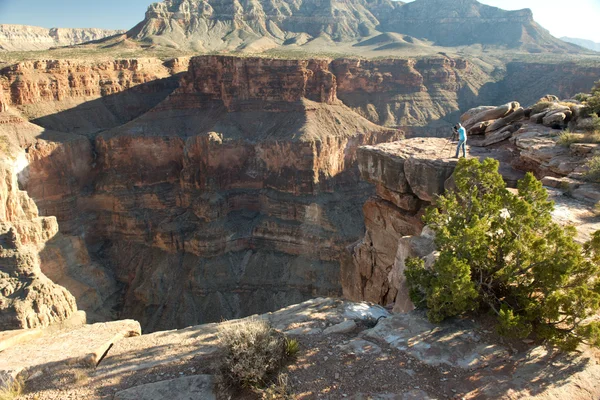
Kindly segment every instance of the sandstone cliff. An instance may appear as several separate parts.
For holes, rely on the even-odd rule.
[[[20,51],[43,50],[53,47],[69,46],[101,39],[110,36],[116,35],[125,32],[118,30],[109,30],[90,28],[53,28],[49,29],[40,27],[21,25],[0,24],[0,50],[13,51]]]
[[[359,182],[356,164],[357,147],[400,138],[398,131],[379,127],[353,112],[337,98],[337,80],[327,60],[275,60],[209,56],[193,58],[177,89],[151,111],[89,139],[76,135],[60,138],[41,136],[28,149],[29,165],[21,183],[45,212],[58,218],[63,234],[84,239],[91,256],[83,260],[89,278],[68,282],[81,274],[51,263],[59,282],[75,292],[96,293],[96,301],[109,305],[117,286],[124,289],[118,305],[123,315],[135,316],[150,330],[173,327],[255,313],[296,302],[317,295],[336,295],[340,293],[338,257],[362,232],[360,208],[369,190]],[[26,101],[45,101],[61,91],[20,90],[21,96],[12,96],[12,107],[28,111]],[[91,278],[98,264],[106,266],[115,279]],[[75,251],[82,248],[75,241],[70,248]],[[56,115],[37,122],[56,121]],[[87,87],[97,88],[93,80]]]
[[[426,38],[441,46],[458,46],[476,44],[506,46],[510,48],[520,48],[532,52],[555,51],[567,51],[577,53],[578,48],[555,38],[545,29],[535,22],[530,9],[508,11],[482,4],[475,0],[417,0],[399,7],[395,13],[390,13],[388,19],[383,21],[380,29],[403,33],[419,38]]]
[[[0,85],[3,89],[6,106],[16,107],[23,115],[46,128],[65,132],[80,131],[87,133],[105,129],[125,123],[147,111],[163,99],[177,86],[177,78],[173,75],[181,69],[176,60],[165,63],[156,59],[133,59],[95,62],[60,60],[46,60],[31,62],[22,62],[0,70]],[[179,60],[186,66],[186,60]]]
[[[358,154],[359,168],[363,179],[375,185],[377,194],[370,198],[363,206],[366,229],[364,237],[352,246],[341,262],[342,285],[345,297],[354,300],[360,299],[379,303],[385,305],[396,303],[396,311],[411,311],[410,303],[404,281],[403,270],[408,244],[402,245],[403,237],[420,235],[423,228],[421,218],[426,207],[430,205],[436,195],[443,193],[446,180],[451,176],[456,165],[456,159],[445,158],[441,151],[446,147],[447,141],[435,138],[415,138],[374,146],[365,146],[360,148]],[[412,255],[424,256],[434,249],[429,245],[420,242],[420,248],[414,249]]]
[[[17,174],[27,163],[25,154],[5,135],[0,135],[0,216],[0,330],[43,327],[66,320],[77,310],[75,299],[67,290],[51,281],[41,270],[39,253],[58,232],[57,218],[49,216],[45,217],[39,216],[36,205],[26,192],[18,189]],[[0,112],[0,123],[8,121],[6,113]],[[0,128],[0,133],[4,133],[4,129]]]
[[[274,1],[232,2],[225,0],[166,0],[150,6],[143,21],[127,33],[129,38],[158,45],[192,49],[197,51],[216,50],[243,50],[247,48],[257,51],[288,45],[303,45],[312,40],[340,42],[350,42],[373,36],[381,32],[396,32],[431,41],[440,46],[452,46],[481,44],[518,48],[531,52],[556,51],[580,52],[581,48],[556,39],[534,21],[530,10],[506,11],[481,4],[474,0],[418,0],[405,4],[398,1],[383,0],[374,2],[362,0],[324,2],[316,0],[303,0],[299,2]]]

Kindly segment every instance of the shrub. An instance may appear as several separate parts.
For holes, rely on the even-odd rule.
[[[428,307],[428,318],[435,322],[473,310],[491,312],[497,316],[499,333],[520,338],[533,334],[567,350],[574,350],[582,341],[600,347],[600,322],[584,323],[586,319],[600,310],[600,231],[595,232],[592,239],[582,247],[574,241],[575,228],[560,226],[552,221],[553,203],[547,199],[547,193],[540,182],[529,172],[518,184],[518,195],[508,191],[498,170],[499,163],[494,160],[460,159],[454,174],[456,190],[440,196],[423,219],[436,232],[436,245],[440,255],[430,270],[426,269],[421,259],[408,259],[406,274],[411,297],[416,305]]]
[[[593,182],[600,183],[600,156],[595,156],[590,158],[586,163],[587,170],[584,175],[584,179],[588,181]]]
[[[590,96],[589,94],[585,93],[579,93],[574,96],[573,95],[573,100],[574,99],[581,102],[586,102]]]
[[[250,319],[239,322],[222,326],[219,333],[219,340],[225,351],[224,361],[221,370],[221,376],[223,383],[230,387],[240,387],[254,389],[264,388],[277,373],[293,353],[297,352],[298,346],[296,341],[289,340],[281,333],[272,328],[268,322],[258,319]]]
[[[12,400],[18,398],[23,393],[24,389],[24,384],[22,379],[18,378],[9,383],[0,381],[0,400]]]
[[[600,115],[600,81],[597,81],[592,89],[591,93],[587,100],[586,101],[591,110],[591,112]]]
[[[581,135],[575,134],[569,131],[565,131],[561,133],[560,134],[557,143],[559,145],[567,147],[571,147],[569,146],[574,143],[579,143],[583,135]]]
[[[292,400],[295,398],[292,395],[289,384],[289,379],[288,375],[284,374],[279,374],[276,380],[272,383],[263,391],[262,395],[262,399],[267,400]]]

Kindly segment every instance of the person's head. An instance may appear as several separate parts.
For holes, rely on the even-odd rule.
[[[458,130],[463,126],[459,123],[458,123],[454,126],[454,130]]]

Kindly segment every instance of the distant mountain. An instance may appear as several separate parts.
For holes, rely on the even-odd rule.
[[[109,30],[90,28],[46,28],[24,25],[20,25],[0,24],[0,50],[15,51],[44,50],[53,47],[68,46],[101,39],[110,36],[125,32],[123,31]]]
[[[405,4],[399,1],[382,0],[165,0],[149,7],[144,20],[128,32],[128,38],[148,44],[203,51],[210,50],[242,50],[249,47],[259,50],[291,44],[301,46],[312,41],[349,42],[356,41],[382,33],[396,33],[403,34],[441,46],[457,46],[478,44],[500,46],[534,52],[578,52],[580,49],[555,38],[534,21],[531,10],[507,11],[481,4],[474,0],[418,0]]]
[[[563,37],[559,38],[566,42],[572,43],[588,49],[600,52],[600,43],[597,43],[590,40],[577,38]]]

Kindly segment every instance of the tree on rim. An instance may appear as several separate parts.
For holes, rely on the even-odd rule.
[[[566,350],[574,350],[581,342],[600,347],[600,321],[592,319],[600,310],[600,231],[596,231],[590,240],[582,246],[574,240],[576,229],[571,226],[563,227],[552,221],[551,215],[554,205],[541,183],[530,172],[519,182],[517,195],[508,190],[498,170],[499,163],[495,160],[461,159],[454,173],[455,189],[438,197],[436,204],[427,211],[423,221],[436,233],[436,247],[440,254],[431,269],[425,268],[423,260],[416,258],[408,259],[406,274],[411,298],[417,307],[428,307],[428,317],[433,323],[470,311],[490,311],[497,316],[499,334],[521,338],[534,334]]]

